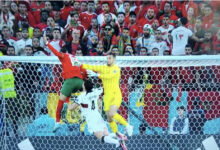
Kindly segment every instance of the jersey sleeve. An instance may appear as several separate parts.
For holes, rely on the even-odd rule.
[[[101,88],[96,88],[96,91],[95,89],[97,96],[98,94],[98,98],[103,92],[103,89],[100,87]]]
[[[50,50],[52,51],[55,56],[62,58],[64,54],[59,52],[49,43],[47,45]]]
[[[115,68],[113,71],[113,72],[106,74],[100,74],[99,78],[100,77],[102,79],[108,79],[115,78],[119,76],[120,76],[120,69],[119,68]]]
[[[104,71],[106,68],[106,66],[102,65],[95,65],[83,64],[83,68],[86,69],[87,69],[100,73],[104,72]]]

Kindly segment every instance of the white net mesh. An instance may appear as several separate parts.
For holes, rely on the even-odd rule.
[[[213,134],[219,146],[220,120],[220,56],[185,56],[183,57],[117,57],[116,64],[121,67],[121,76],[120,85],[125,105],[121,105],[119,112],[134,128],[133,136],[128,139],[127,146],[129,150],[135,149],[144,150],[144,149],[155,150],[179,149],[190,150],[199,148],[203,149],[202,140]],[[67,115],[61,117],[63,124],[56,132],[52,132],[55,123],[55,119],[57,103],[59,98],[58,94],[62,86],[63,79],[61,75],[62,69],[60,63],[56,57],[0,57],[2,69],[9,68],[12,70],[15,81],[16,97],[11,97],[1,96],[0,111],[0,149],[18,149],[17,144],[23,140],[29,138],[35,149],[43,150],[66,149],[115,149],[114,145],[103,144],[89,133],[85,121],[81,118],[79,108],[73,112],[67,111]],[[107,58],[103,57],[78,57],[82,63],[93,64],[105,64]],[[3,85],[3,81],[8,83],[10,78],[4,78],[1,71],[1,88],[2,94],[6,92]],[[101,81],[97,78],[93,76],[92,80],[97,86],[101,86]],[[106,120],[101,100],[99,106],[104,119]],[[73,93],[72,98],[69,103],[73,102],[79,93]],[[119,124],[119,131],[124,133],[124,127]],[[45,106],[48,110],[48,115],[44,115]]]

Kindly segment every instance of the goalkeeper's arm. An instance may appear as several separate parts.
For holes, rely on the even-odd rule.
[[[69,104],[68,107],[69,110],[72,111],[76,109],[76,108],[80,105],[74,102],[73,104]]]
[[[107,66],[101,65],[94,65],[84,64],[82,65],[84,69],[88,69],[99,73],[102,73],[106,68],[105,67]]]

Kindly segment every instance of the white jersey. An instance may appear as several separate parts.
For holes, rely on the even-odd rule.
[[[81,107],[81,113],[83,117],[85,117],[88,126],[88,130],[92,135],[94,132],[103,131],[105,127],[106,128],[107,128],[106,124],[98,110],[98,105],[97,100],[98,102],[99,97],[103,91],[101,88],[97,89],[98,88],[95,88],[91,91],[93,92],[88,93],[84,92],[79,96],[75,102],[78,103]]]
[[[150,49],[151,48],[151,44],[156,41],[155,40],[155,39],[154,35],[150,35],[150,37],[148,38],[144,38],[143,36],[138,38],[136,42],[136,46],[137,45],[141,47],[147,47],[145,48]]]
[[[92,92],[88,93],[84,92],[83,91],[77,99],[76,104],[77,102],[80,106],[81,104],[81,114],[86,117],[87,116],[94,112],[95,111],[99,112],[98,111],[98,101],[99,97],[103,91],[101,88],[93,88]]]
[[[165,27],[161,26],[157,29],[161,31],[163,40],[168,40],[168,32],[174,29],[174,26],[173,25],[169,25],[168,28],[163,28]]]
[[[151,53],[153,48],[158,48],[159,50],[159,56],[163,56],[163,52],[166,50],[169,50],[169,48],[166,43],[165,41],[156,42],[156,41],[152,43],[151,46],[149,53],[150,52]]]
[[[171,34],[173,38],[173,44],[172,55],[184,55],[185,53],[185,46],[186,46],[188,42],[188,38],[193,34],[191,30],[190,30],[185,27],[181,26],[173,30]]]

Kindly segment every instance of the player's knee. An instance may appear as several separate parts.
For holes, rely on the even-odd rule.
[[[109,112],[108,117],[109,119],[113,119],[113,117],[115,114],[115,112]]]
[[[67,97],[61,93],[60,94],[60,100],[65,101]]]

